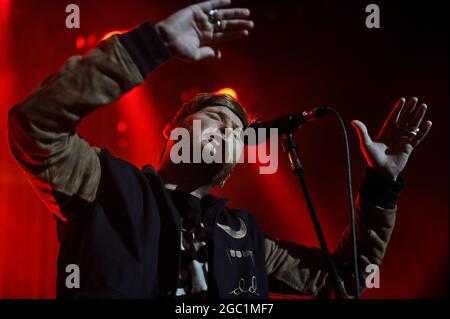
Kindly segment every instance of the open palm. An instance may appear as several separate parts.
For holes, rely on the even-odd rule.
[[[225,40],[234,39],[247,36],[249,33],[249,29],[253,28],[253,22],[248,19],[250,11],[244,8],[221,8],[230,4],[231,0],[214,0],[203,2],[189,6],[175,13],[156,25],[158,29],[167,43],[171,51],[177,56],[185,60],[199,60],[212,57],[220,58],[220,52],[214,46]],[[220,25],[215,25],[211,20],[208,13],[213,10],[215,20],[220,21]]]
[[[414,97],[407,102],[404,98],[399,99],[386,120],[375,140],[373,140],[368,133],[366,126],[360,121],[356,120],[352,121],[352,125],[356,128],[360,142],[360,146],[367,162],[370,167],[384,175],[395,180],[404,168],[412,152],[417,146],[426,136],[430,130],[432,125],[431,121],[426,121],[423,125],[422,123],[427,109],[427,105],[423,103],[418,106],[418,99]]]

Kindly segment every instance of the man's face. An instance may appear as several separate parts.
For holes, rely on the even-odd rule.
[[[228,108],[223,106],[207,106],[185,118],[183,124],[189,131],[192,137],[193,149],[195,144],[199,145],[202,152],[208,152],[212,155],[221,150],[222,162],[229,164],[235,164],[243,149],[243,145],[242,134],[243,124],[239,117],[232,111]],[[195,134],[194,129],[195,121],[201,124],[200,134]],[[228,161],[226,156],[229,156]]]
[[[205,183],[216,185],[225,179],[232,172],[238,161],[242,153],[244,145],[242,136],[243,124],[239,117],[232,111],[228,108],[223,106],[208,106],[186,117],[180,125],[189,132],[191,159],[190,164],[186,164],[179,166],[185,169],[197,171],[196,176]],[[172,153],[172,147],[180,142],[174,140],[170,140],[168,146],[170,151],[167,153]],[[213,162],[209,161],[205,161],[205,153],[215,158]],[[197,155],[198,161],[194,160],[194,152],[198,152]]]

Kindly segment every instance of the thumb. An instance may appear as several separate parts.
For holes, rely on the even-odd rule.
[[[201,47],[198,52],[197,59],[198,60],[200,60],[208,58],[215,58],[220,59],[221,57],[221,52],[210,47]]]
[[[353,127],[355,127],[356,130],[359,138],[360,144],[361,147],[364,148],[373,142],[372,141],[372,140],[368,133],[367,129],[365,125],[365,124],[358,120],[353,120],[351,123]]]

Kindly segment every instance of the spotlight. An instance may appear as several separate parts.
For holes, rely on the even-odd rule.
[[[226,87],[214,92],[220,94],[224,94],[228,95],[232,97],[236,100],[238,100],[238,96],[235,90],[229,87]]]

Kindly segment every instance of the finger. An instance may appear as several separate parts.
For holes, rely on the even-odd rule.
[[[213,0],[209,1],[205,1],[197,4],[202,10],[206,12],[212,9],[219,8],[227,6],[231,4],[231,0]]]
[[[220,59],[221,57],[221,52],[218,50],[214,49],[210,47],[200,47],[196,59],[196,60],[200,60],[208,58],[215,58]]]
[[[252,29],[254,25],[253,21],[247,20],[221,20],[221,25],[220,30],[222,31],[241,30]]]
[[[220,20],[227,19],[246,18],[250,16],[250,10],[245,8],[232,8],[228,9],[221,9],[216,12],[216,18]]]
[[[216,56],[216,52],[213,48],[209,47],[200,47],[197,54],[196,58],[194,59],[198,60],[196,61],[208,58],[211,58]]]
[[[411,144],[413,147],[413,148],[417,147],[420,144],[421,140],[422,142],[429,132],[432,126],[432,122],[430,121],[426,121],[420,130],[418,134],[411,139]]]
[[[427,109],[427,105],[424,103],[417,108],[417,109],[413,118],[409,124],[410,128],[414,130],[415,129],[419,127],[426,113]]]
[[[394,107],[391,111],[385,122],[384,127],[391,126],[395,125],[397,122],[400,114],[405,104],[406,99],[402,97],[396,103]]]
[[[356,120],[353,120],[351,123],[355,128],[357,132],[359,139],[361,148],[364,149],[366,149],[368,145],[372,144],[372,140],[368,133],[366,126],[360,121]]]
[[[399,117],[399,119],[397,123],[400,127],[406,127],[411,119],[411,114],[413,114],[414,108],[415,108],[418,101],[418,98],[416,97],[412,97],[407,103],[405,108],[402,111]]]
[[[241,38],[247,37],[249,34],[248,30],[239,30],[241,31],[236,31],[220,32],[214,33],[213,37],[213,41],[224,41],[233,40]]]

